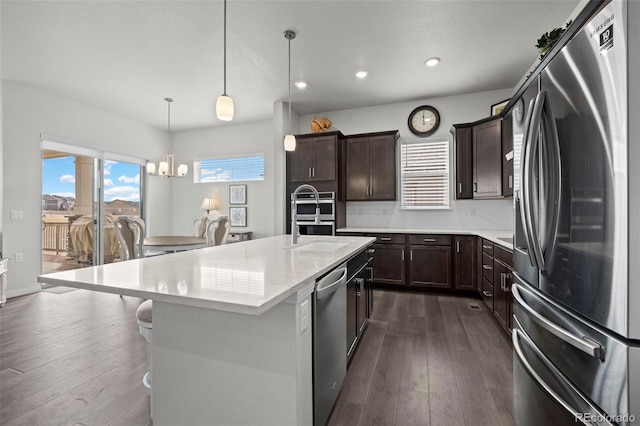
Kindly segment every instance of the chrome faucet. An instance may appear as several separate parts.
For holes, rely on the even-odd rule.
[[[320,219],[319,196],[318,191],[312,186],[308,184],[304,184],[297,187],[294,191],[291,196],[291,224],[292,244],[298,244],[299,231],[299,227],[297,224],[296,201],[296,197],[298,193],[304,190],[308,190],[314,194],[316,203],[315,223],[320,225]]]

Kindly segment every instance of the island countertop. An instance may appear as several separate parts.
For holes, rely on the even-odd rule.
[[[194,250],[54,273],[39,276],[37,282],[137,297],[191,306],[245,314],[260,315],[342,263],[372,243],[376,239],[368,237],[354,237],[300,236],[298,245],[291,245],[291,235],[282,235],[238,243]]]

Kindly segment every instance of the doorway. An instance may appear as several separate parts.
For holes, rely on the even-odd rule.
[[[115,262],[120,260],[120,248],[113,225],[114,220],[121,215],[142,217],[143,160],[126,158],[121,156],[70,146],[61,146],[43,141],[42,160],[42,274]]]

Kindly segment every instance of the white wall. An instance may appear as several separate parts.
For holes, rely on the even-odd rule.
[[[190,233],[193,219],[205,213],[199,209],[204,197],[213,197],[216,201],[217,211],[227,216],[229,208],[229,183],[193,183],[193,163],[194,159],[221,156],[264,153],[265,159],[265,179],[261,181],[233,182],[230,184],[247,184],[247,228],[234,228],[234,230],[252,231],[254,238],[275,235],[275,212],[273,207],[281,204],[275,195],[277,185],[283,186],[284,182],[279,176],[281,171],[274,168],[275,157],[284,155],[281,143],[278,150],[274,145],[274,125],[270,119],[251,123],[235,124],[230,123],[214,127],[173,133],[171,144],[177,162],[185,162],[190,166],[189,174],[183,179],[173,179],[164,183],[171,186],[172,197],[171,210],[171,231],[176,234]]]
[[[511,89],[483,92],[446,97],[330,112],[316,112],[317,117],[326,116],[333,122],[333,127],[346,135],[399,129],[401,138],[407,140],[417,138],[407,128],[407,119],[410,112],[419,105],[431,105],[439,111],[441,120],[440,126],[432,138],[450,138],[450,129],[452,124],[472,122],[489,116],[491,105],[509,98],[513,94]],[[456,201],[452,199],[450,210],[400,210],[400,201],[394,202],[347,202],[347,227],[385,227],[451,229],[511,229],[513,225],[512,199],[483,201]],[[306,129],[315,114],[300,116],[300,128]],[[451,147],[451,170],[453,173],[453,147]]]
[[[87,146],[111,152],[155,160],[168,150],[169,138],[166,132],[49,94],[13,81],[4,81],[2,97],[3,105],[3,166],[5,178],[3,184],[3,216],[7,222],[3,226],[3,255],[13,259],[16,253],[24,253],[24,261],[20,263],[10,262],[8,277],[8,296],[15,296],[38,290],[39,286],[36,279],[41,270],[41,203],[42,181],[40,141],[42,133],[77,142]],[[165,207],[171,204],[170,192],[157,181],[148,178],[146,196],[149,230],[154,233],[170,232],[170,211]],[[24,221],[8,221],[10,210],[24,210]]]

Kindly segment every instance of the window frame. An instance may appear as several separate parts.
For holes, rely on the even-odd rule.
[[[399,178],[400,210],[453,210],[453,201],[451,185],[452,185],[452,146],[451,139],[446,137],[441,136],[439,137],[434,137],[414,139],[409,139],[401,140],[399,145],[398,162]],[[405,175],[403,161],[403,146],[406,145],[430,143],[446,143],[447,169],[446,174],[442,172],[441,176],[446,176],[446,183],[443,188],[443,193],[446,197],[447,205],[405,205],[404,188]]]
[[[193,183],[196,184],[219,183],[250,182],[260,182],[265,180],[265,156],[264,152],[259,152],[257,153],[235,154],[203,157],[197,158],[193,160]],[[262,173],[260,179],[239,179],[217,180],[208,181],[202,179],[198,163],[230,160],[249,158],[253,158],[256,157],[260,157],[262,161]]]

